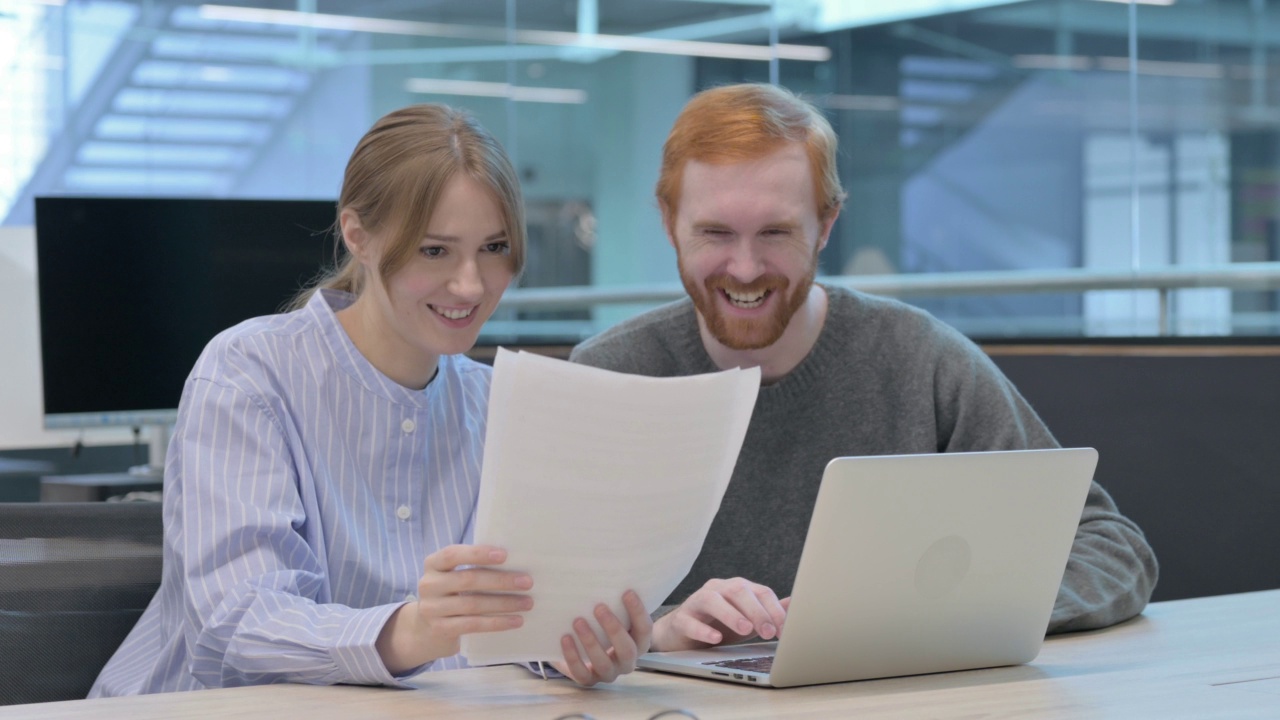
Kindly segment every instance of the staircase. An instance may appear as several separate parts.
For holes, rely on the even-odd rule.
[[[926,169],[935,158],[981,124],[995,110],[1000,107],[1021,84],[1027,74],[1000,62],[958,58],[919,56],[906,56],[901,59],[899,88],[901,129],[899,141],[903,154],[904,177],[908,177]]]
[[[198,7],[144,4],[114,50],[102,58],[96,78],[75,106],[67,108],[64,132],[51,139],[50,147],[9,212],[8,224],[30,224],[34,195],[139,194],[177,196],[228,196],[266,150],[280,140],[281,132],[311,90],[316,77],[315,60],[336,53],[350,43],[353,32],[210,20],[200,17]]]

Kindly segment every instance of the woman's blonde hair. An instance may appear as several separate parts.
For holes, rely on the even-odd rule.
[[[379,261],[378,273],[383,282],[406,264],[417,251],[444,187],[460,171],[490,190],[499,208],[510,249],[509,257],[513,273],[518,275],[525,264],[526,237],[523,204],[515,170],[498,141],[467,112],[436,104],[419,104],[396,110],[379,119],[358,143],[347,165],[337,209],[339,220],[335,225],[337,266],[301,291],[290,305],[290,309],[302,308],[318,289],[336,289],[359,295],[367,284],[364,268],[344,251],[340,221],[342,211],[352,209],[367,232],[384,234],[388,243]]]

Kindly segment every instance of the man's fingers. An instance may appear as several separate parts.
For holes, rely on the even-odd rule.
[[[673,630],[681,637],[700,643],[711,645],[717,645],[723,641],[723,634],[715,628],[691,614],[679,610],[670,616]]]
[[[757,616],[768,617],[749,591],[745,594],[751,599],[747,602],[743,602],[740,596],[727,595],[717,592],[705,592],[689,610],[694,614],[717,621],[729,631],[741,636],[749,636],[756,626],[755,621],[743,613],[743,605],[754,605]]]
[[[772,638],[777,633],[777,627],[770,613],[763,604],[762,599],[757,593],[757,589],[763,589],[769,596],[773,596],[772,591],[762,586],[740,579],[734,579],[721,593],[746,620],[750,626],[745,628],[741,622],[726,626],[735,630],[738,634],[746,636],[755,633],[766,639]]]
[[[761,606],[769,617],[772,627],[770,632],[766,632],[766,628],[757,627],[757,631],[763,639],[767,640],[777,636],[781,631],[786,619],[787,610],[781,603],[774,592],[768,587],[761,585],[755,585],[754,592]]]
[[[674,611],[661,618],[651,631],[650,639],[656,649],[667,651],[734,641],[756,634],[765,639],[777,638],[785,621],[789,600],[780,601],[770,588],[739,578],[710,580],[688,598]]]

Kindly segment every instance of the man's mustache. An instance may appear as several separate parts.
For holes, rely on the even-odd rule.
[[[725,290],[740,294],[753,294],[768,291],[784,291],[790,285],[790,281],[784,276],[775,274],[763,275],[748,283],[741,283],[731,276],[722,273],[707,277],[704,281],[704,286],[711,291]]]

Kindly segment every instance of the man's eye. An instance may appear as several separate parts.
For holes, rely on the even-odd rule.
[[[443,256],[445,253],[445,248],[441,246],[428,246],[421,248],[420,252],[425,256],[431,258],[435,258]]]

